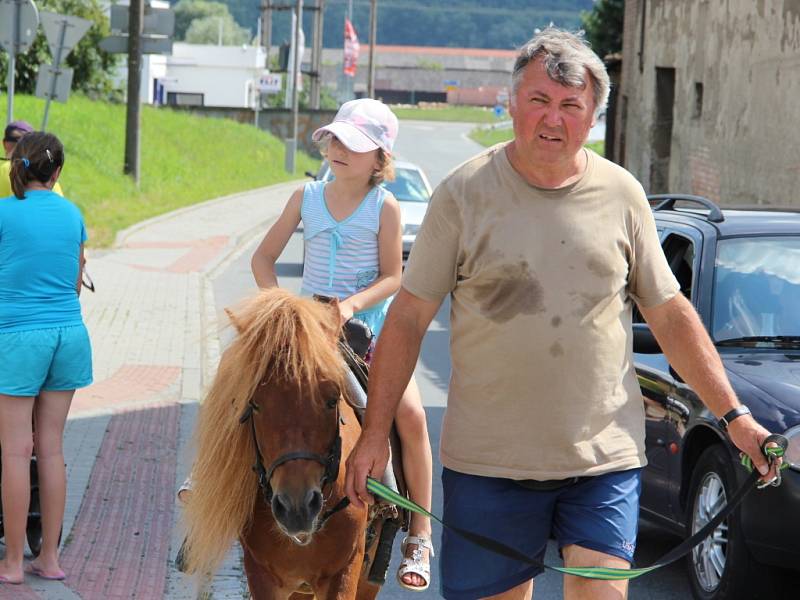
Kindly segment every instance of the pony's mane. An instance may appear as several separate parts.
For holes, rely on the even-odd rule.
[[[192,469],[193,491],[186,512],[188,532],[186,554],[189,572],[212,573],[223,559],[231,544],[248,527],[258,493],[257,480],[251,469],[255,454],[250,428],[241,424],[239,420],[260,383],[271,381],[297,382],[311,390],[316,390],[322,381],[330,381],[343,388],[344,366],[336,344],[340,330],[338,318],[331,307],[277,288],[262,291],[242,303],[229,317],[238,334],[221,358],[216,376],[201,408],[196,432],[197,458]]]

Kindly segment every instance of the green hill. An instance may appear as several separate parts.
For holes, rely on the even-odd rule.
[[[378,0],[377,40],[379,44],[514,49],[532,37],[535,28],[544,28],[552,22],[557,26],[573,30],[581,27],[580,12],[592,10],[594,0],[448,0],[444,2],[433,2],[422,0]],[[323,43],[327,48],[341,48],[343,43],[343,21],[349,0],[325,0]],[[238,23],[255,34],[261,0],[216,0],[225,3]],[[365,43],[369,40],[369,22],[370,0],[353,0],[353,23],[361,41]],[[273,44],[291,38],[289,11],[274,11],[273,16]],[[307,43],[311,41],[312,23],[312,11],[307,9],[304,13],[304,27]],[[295,5],[294,0],[284,0],[280,2],[273,1],[272,5]],[[305,0],[304,7],[316,6],[316,0]]]
[[[137,190],[128,176],[123,175],[125,131],[125,106],[93,101],[77,95],[71,97],[68,104],[51,104],[48,129],[64,142],[66,158],[61,180],[65,195],[80,206],[89,229],[90,246],[108,246],[113,242],[116,232],[144,219],[182,207],[228,194],[302,177],[304,170],[315,170],[319,162],[304,154],[298,154],[295,176],[284,173],[283,142],[253,127],[225,119],[206,118],[161,108],[142,106],[141,161],[141,187]],[[43,117],[44,101],[34,97],[15,96],[15,119],[26,119],[38,128]]]

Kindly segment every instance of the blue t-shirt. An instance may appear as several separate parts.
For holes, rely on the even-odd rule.
[[[51,191],[27,191],[23,200],[12,197],[0,199],[0,331],[5,332],[57,327],[82,323],[81,309],[76,289],[79,273],[80,246],[88,238],[80,210],[71,202]]]

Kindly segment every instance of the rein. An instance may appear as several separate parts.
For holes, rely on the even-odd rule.
[[[251,400],[239,420],[240,424],[250,421],[250,427],[255,450],[255,461],[253,469],[257,475],[259,487],[262,493],[265,504],[271,509],[273,494],[271,483],[271,478],[275,470],[280,466],[293,460],[312,460],[322,465],[325,469],[320,482],[320,488],[324,489],[325,485],[335,482],[338,476],[341,459],[342,441],[340,427],[344,422],[339,410],[339,398],[335,402],[337,428],[336,435],[326,455],[310,452],[305,450],[289,452],[279,456],[266,470],[259,446],[254,423],[254,413],[260,410],[259,406]],[[331,516],[349,505],[349,498],[345,495],[334,507],[326,511],[319,520],[318,528],[322,527]]]
[[[426,516],[438,522],[444,527],[473,543],[493,553],[520,561],[526,564],[584,578],[603,580],[617,580],[634,579],[674,562],[686,554],[714,531],[737,507],[747,495],[756,487],[763,488],[765,484],[755,485],[760,476],[758,470],[753,469],[742,486],[735,492],[725,506],[707,523],[703,527],[648,567],[626,569],[606,567],[557,567],[546,564],[492,538],[452,525],[410,500],[396,493],[371,477],[367,478],[367,490],[371,493],[413,512]],[[771,464],[775,459],[783,456],[788,446],[787,437],[773,433],[764,440],[762,451]],[[773,485],[777,485],[781,482],[779,476]],[[778,447],[766,446],[770,443],[776,443]],[[742,463],[748,468],[749,460]]]

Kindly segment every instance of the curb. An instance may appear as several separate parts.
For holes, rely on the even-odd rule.
[[[217,204],[229,201],[243,195],[262,191],[267,192],[276,187],[300,181],[305,182],[307,179],[298,179],[280,182],[264,187],[241,191],[187,206],[143,220],[117,232],[113,243],[109,249],[119,248],[123,245],[127,237],[140,230],[149,226],[196,210],[200,210]]]

